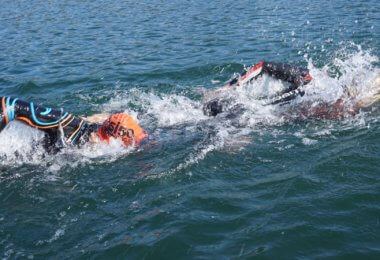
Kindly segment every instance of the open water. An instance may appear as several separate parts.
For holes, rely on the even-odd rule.
[[[342,94],[342,85],[354,84],[359,96],[369,94],[371,82],[379,71],[380,41],[380,4],[379,0],[337,1],[318,0],[314,1],[287,0],[146,1],[2,0],[0,7],[0,95],[9,95],[84,115],[102,112],[124,111],[132,114],[149,133],[149,140],[140,147],[125,150],[116,142],[110,145],[86,146],[79,149],[67,148],[56,154],[47,154],[36,144],[42,134],[19,123],[11,123],[0,135],[0,259],[247,259],[256,258],[281,259],[340,258],[380,258],[380,113],[378,104],[356,115],[337,120],[294,119],[281,116],[287,106],[261,106],[257,99],[260,95],[282,87],[281,83],[264,77],[245,89],[237,90],[233,97],[245,108],[234,116],[205,117],[202,112],[202,99],[207,91],[215,89],[248,66],[262,60],[285,62],[310,68],[314,79],[304,97],[294,101],[294,106],[304,101],[333,100]]]

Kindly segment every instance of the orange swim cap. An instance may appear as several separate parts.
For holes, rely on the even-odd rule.
[[[147,138],[147,133],[140,127],[134,119],[125,113],[117,113],[110,116],[103,124],[98,130],[98,135],[101,140],[109,142],[110,137],[113,137],[122,140],[125,145],[127,146],[132,144],[141,142],[146,136]]]

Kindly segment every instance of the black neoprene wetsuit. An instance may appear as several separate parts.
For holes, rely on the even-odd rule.
[[[85,142],[89,141],[90,133],[98,131],[99,125],[89,123],[82,119],[62,110],[54,109],[33,104],[33,102],[28,102],[15,98],[2,96],[4,97],[0,97],[0,131],[2,131],[8,123],[14,120],[20,121],[34,128],[36,128],[45,132],[45,142],[44,147],[49,148],[59,142],[56,142],[62,140],[61,145],[71,144],[76,145],[84,144]]]
[[[290,83],[288,88],[279,93],[275,97],[269,98],[265,104],[272,105],[289,101],[295,98],[299,95],[303,96],[304,94],[303,90],[298,87],[308,84],[312,78],[309,73],[308,69],[296,67],[288,64],[269,62],[264,61],[255,65],[239,76],[227,83],[227,87],[232,87],[240,84],[241,79],[249,78],[249,82],[265,74],[277,79]],[[205,115],[214,116],[224,111],[225,107],[229,105],[230,100],[226,100],[217,98],[207,102],[203,108]]]

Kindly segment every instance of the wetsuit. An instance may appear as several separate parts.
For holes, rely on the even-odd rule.
[[[290,83],[288,88],[275,96],[266,100],[265,105],[282,103],[294,99],[299,95],[303,96],[304,94],[303,90],[298,87],[308,84],[312,79],[309,73],[308,69],[301,68],[286,64],[269,62],[264,61],[255,65],[236,78],[227,83],[225,87],[230,87],[249,84],[251,81],[256,79],[262,75],[266,74],[274,78]],[[215,116],[224,111],[224,108],[229,105],[230,101],[221,99],[214,99],[209,101],[204,105],[203,110],[206,115]]]
[[[61,141],[60,145],[72,144],[79,145],[88,141],[92,132],[97,132],[99,125],[89,123],[80,118],[76,117],[69,113],[62,110],[53,109],[46,107],[44,107],[15,98],[9,97],[0,97],[0,130],[1,132],[10,121],[17,120],[22,122],[32,127],[36,128],[45,132],[45,142],[44,147],[49,148],[57,144]]]

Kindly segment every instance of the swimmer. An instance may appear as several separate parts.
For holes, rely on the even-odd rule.
[[[111,115],[106,113],[98,114],[85,118],[79,117],[65,111],[36,105],[32,102],[23,101],[17,98],[7,97],[4,96],[0,98],[0,133],[11,121],[16,120],[22,122],[45,133],[44,144],[45,148],[50,151],[52,147],[71,145],[82,145],[86,143],[95,143],[102,142],[109,143],[112,138],[118,139],[126,146],[138,144],[148,135],[132,117],[125,113],[116,113]]]
[[[279,93],[275,97],[270,97],[262,101],[264,105],[284,104],[296,98],[305,94],[305,86],[311,82],[313,78],[310,74],[308,69],[294,66],[286,64],[262,61],[252,67],[217,90],[207,93],[205,97],[206,101],[203,107],[204,114],[210,116],[214,116],[227,111],[231,106],[232,100],[227,98],[223,97],[227,92],[232,91],[239,87],[245,86],[263,75],[267,75],[273,78],[286,82],[287,88]],[[378,75],[372,87],[376,94],[356,101],[356,94],[353,88],[344,86],[345,96],[338,99],[333,103],[329,103],[322,101],[317,105],[311,107],[307,104],[296,109],[299,114],[303,117],[313,117],[330,119],[358,113],[360,109],[369,107],[380,100],[380,75]]]

